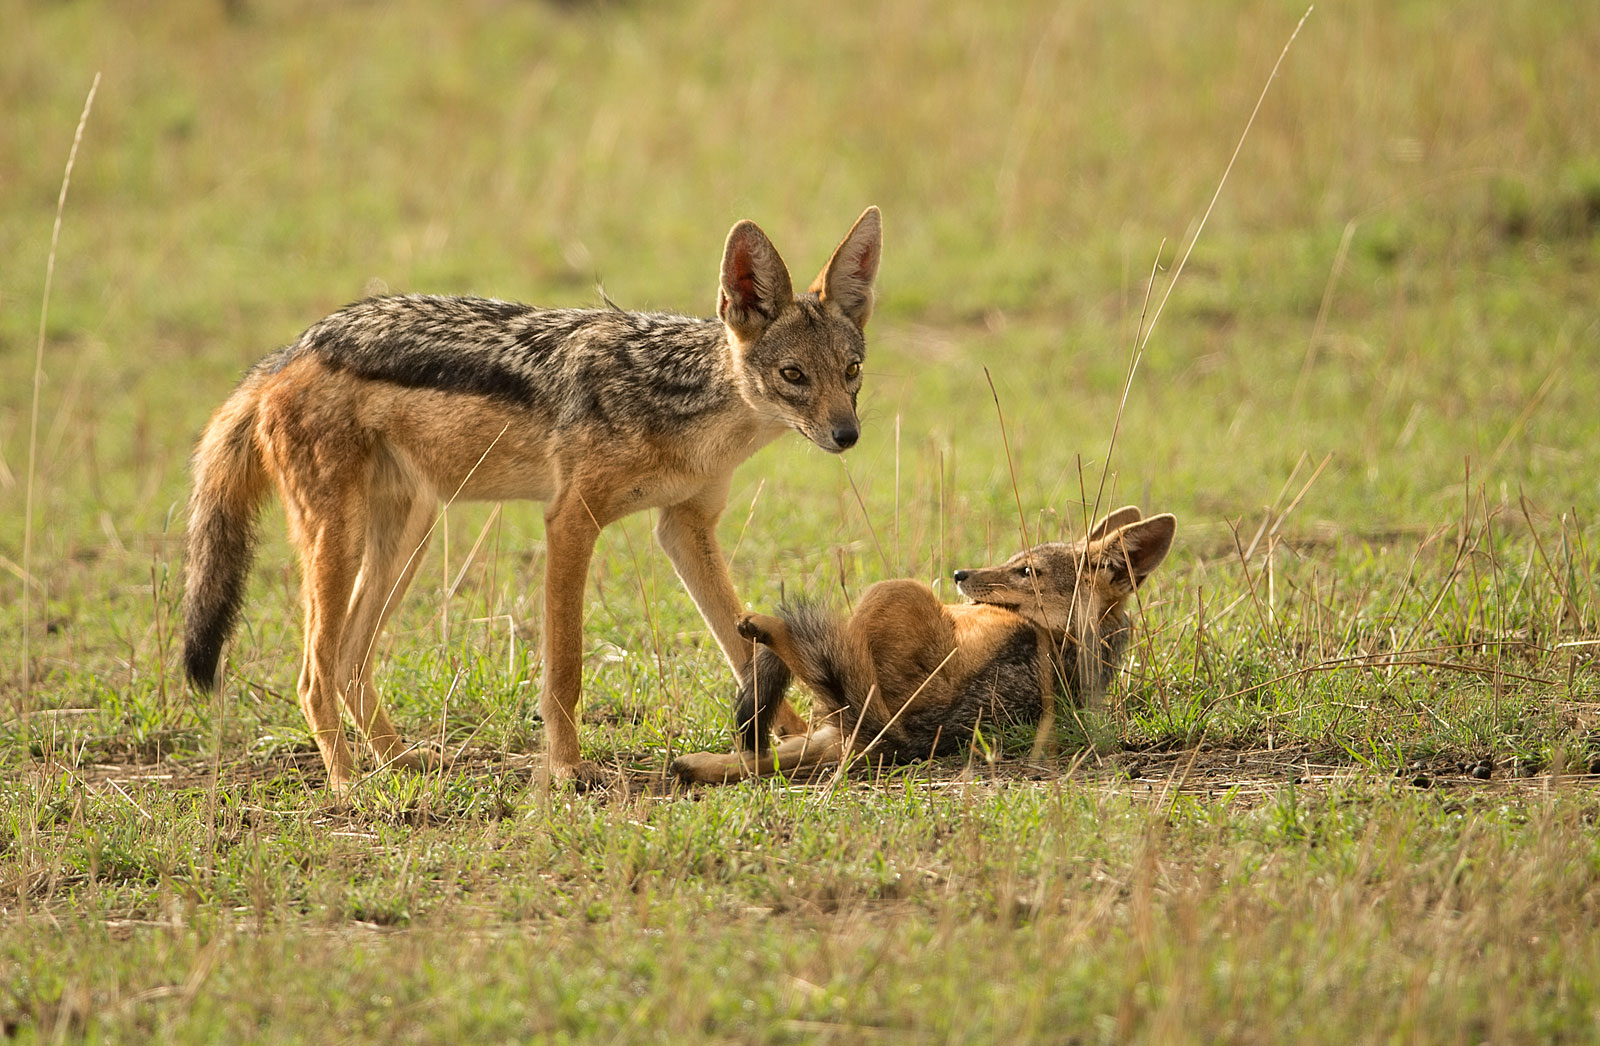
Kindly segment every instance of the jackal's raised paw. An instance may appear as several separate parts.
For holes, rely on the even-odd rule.
[[[771,618],[764,615],[754,614],[746,614],[740,618],[736,624],[737,631],[745,639],[766,645],[771,645],[772,638]]]

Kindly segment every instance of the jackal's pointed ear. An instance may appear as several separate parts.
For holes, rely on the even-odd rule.
[[[817,294],[822,302],[834,302],[858,328],[864,329],[873,308],[874,285],[881,255],[882,228],[880,211],[875,205],[866,209],[836,249],[830,260],[808,289]]]
[[[1176,527],[1175,517],[1170,514],[1161,514],[1129,524],[1109,533],[1102,539],[1101,546],[1109,564],[1114,583],[1130,592],[1144,581],[1164,559],[1170,550]]]
[[[1092,541],[1099,540],[1112,531],[1139,521],[1142,517],[1141,511],[1135,506],[1130,505],[1119,508],[1109,513],[1092,527],[1088,535],[1088,540]]]
[[[786,266],[768,238],[753,222],[742,220],[733,227],[727,239],[721,270],[718,300],[718,315],[741,340],[754,340],[775,320],[781,311],[793,303],[792,282]]]

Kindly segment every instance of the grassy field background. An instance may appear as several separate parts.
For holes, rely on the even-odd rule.
[[[0,3],[0,1035],[43,1041],[923,1041],[1593,1041],[1600,1024],[1599,680],[1595,588],[1600,381],[1600,9],[1584,4],[1327,3],[1308,19],[1132,378],[1128,361],[1145,301],[1160,302],[1268,72],[1304,8],[1288,3],[923,5],[670,3],[116,4]],[[583,744],[618,775],[607,795],[550,794],[537,780],[542,530],[538,505],[453,506],[395,628],[379,681],[404,729],[462,753],[450,772],[371,777],[346,801],[330,797],[295,702],[297,573],[273,509],[221,698],[198,700],[181,685],[175,636],[186,456],[206,418],[252,361],[343,302],[380,290],[487,294],[536,302],[710,311],[726,229],[753,217],[804,279],[868,202],[884,208],[886,241],[858,447],[841,461],[787,437],[740,470],[722,532],[742,596],[758,608],[796,591],[839,598],[890,575],[936,579],[1080,527],[1096,502],[1178,514],[1176,550],[1144,593],[1134,662],[1106,704],[1064,722],[1055,757],[1032,764],[1025,731],[939,764],[686,793],[663,779],[672,753],[728,745],[729,674],[639,516],[605,534],[591,578]],[[66,205],[45,339],[37,440],[29,438],[41,296],[61,173],[88,85],[102,74]],[[31,548],[23,549],[29,455],[35,459]]]

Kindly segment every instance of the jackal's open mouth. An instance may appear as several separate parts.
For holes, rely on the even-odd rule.
[[[1008,600],[997,597],[992,597],[980,591],[976,593],[967,590],[963,583],[958,582],[956,586],[959,593],[973,603],[995,606],[1008,609],[1012,609],[1021,605],[1020,600]]]

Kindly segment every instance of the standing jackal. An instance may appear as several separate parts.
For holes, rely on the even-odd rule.
[[[1145,518],[1132,506],[1113,511],[1090,530],[1083,542],[1039,544],[992,568],[954,571],[957,587],[972,603],[944,605],[927,585],[904,578],[871,585],[847,619],[809,603],[783,608],[777,616],[747,615],[739,620],[739,634],[760,645],[753,672],[742,686],[736,724],[741,753],[688,753],[674,761],[673,770],[691,782],[718,783],[838,762],[850,752],[870,752],[898,762],[946,753],[968,742],[980,724],[1033,723],[1051,717],[1057,692],[1081,699],[1101,692],[1121,663],[1133,627],[1124,602],[1166,556],[1176,528],[1170,513]],[[783,702],[792,672],[810,689],[816,704],[812,732],[766,749],[767,732]]]
[[[741,609],[714,533],[737,465],[790,427],[830,453],[845,451],[858,440],[857,395],[882,241],[880,212],[868,207],[805,294],[795,296],[787,268],[764,233],[748,220],[732,227],[721,264],[717,320],[603,309],[548,309],[478,298],[399,296],[370,299],[339,310],[257,364],[210,421],[195,452],[186,557],[185,658],[188,677],[201,690],[215,686],[223,646],[240,615],[260,504],[276,488],[302,565],[306,640],[297,694],[335,788],[346,786],[354,773],[338,705],[347,707],[381,764],[419,765],[419,753],[403,744],[378,700],[371,677],[376,638],[412,578],[443,498],[545,501],[546,543],[542,709],[551,777],[590,785],[603,779],[596,765],[581,760],[576,726],[582,663],[581,630],[587,569],[600,529],[631,512],[658,507],[657,537],[740,680],[748,676],[751,651],[735,629]],[[805,725],[787,706],[777,713],[791,731]]]

